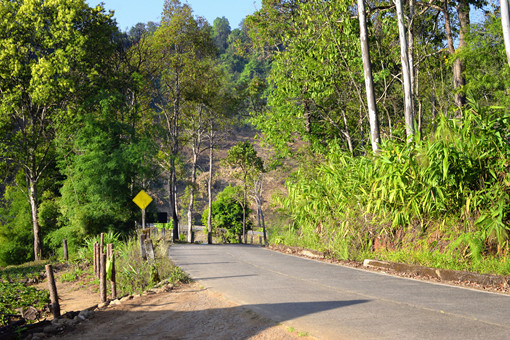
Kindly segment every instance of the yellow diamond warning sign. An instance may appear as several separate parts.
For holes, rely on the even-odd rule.
[[[136,204],[143,210],[151,203],[153,199],[144,191],[142,189],[135,197],[132,201]]]

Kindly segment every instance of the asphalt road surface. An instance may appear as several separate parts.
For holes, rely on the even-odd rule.
[[[274,252],[260,247],[241,245],[174,245],[168,250],[171,259],[203,286],[223,294],[232,300],[252,310],[277,322],[281,322],[320,339],[510,339],[510,296],[418,281],[329,264]]]

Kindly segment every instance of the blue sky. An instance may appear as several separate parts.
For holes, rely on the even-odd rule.
[[[123,31],[130,28],[139,22],[160,21],[164,0],[85,0],[89,5],[93,7],[102,2],[104,3],[107,10],[114,10],[116,20],[120,29]],[[181,0],[182,3],[188,3],[194,11],[195,15],[202,16],[206,18],[212,26],[215,18],[225,16],[229,21],[232,29],[237,28],[243,18],[261,8],[261,0]]]

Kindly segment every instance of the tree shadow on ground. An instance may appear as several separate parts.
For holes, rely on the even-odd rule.
[[[84,339],[246,339],[261,333],[278,323],[308,315],[368,302],[371,300],[350,300],[346,301],[324,301],[257,304],[223,308],[208,308],[200,310],[186,311],[180,311],[172,310],[169,304],[162,310],[138,311],[134,308],[127,310],[106,310],[97,312],[91,321],[82,323],[72,332],[59,336],[63,338]],[[264,338],[275,335],[271,333],[262,335]],[[156,310],[159,305],[147,304]],[[270,319],[262,315],[268,315],[275,316]],[[202,306],[196,306],[197,310]],[[161,303],[159,307],[164,307]]]

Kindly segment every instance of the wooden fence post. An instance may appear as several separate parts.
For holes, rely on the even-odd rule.
[[[99,245],[96,241],[94,244],[94,272],[97,278],[99,278],[100,270],[100,260],[99,249]]]
[[[68,253],[67,240],[65,239],[63,239],[63,243],[64,259],[67,263],[68,261]]]
[[[148,259],[152,261],[155,259],[155,256],[153,244],[151,239],[149,238],[148,238],[144,241],[145,243],[145,248],[146,254]]]
[[[106,284],[106,255],[107,254],[103,253],[100,256],[100,294],[101,302],[106,302],[107,291]]]
[[[111,281],[110,279],[111,285],[111,293],[112,299],[116,299],[117,295],[116,285],[116,281],[115,260],[115,256],[113,250],[113,244],[109,244],[108,243],[107,248],[108,257],[111,262]]]
[[[101,233],[100,236],[100,251],[99,255],[102,255],[104,252],[104,233]]]
[[[54,318],[56,318],[60,316],[60,306],[59,306],[57,290],[54,278],[53,270],[51,265],[46,265],[45,267],[47,276],[51,302],[50,309],[52,313]]]
[[[141,258],[146,261],[147,257],[144,241],[145,243],[145,234],[143,233],[139,235],[140,250]]]

